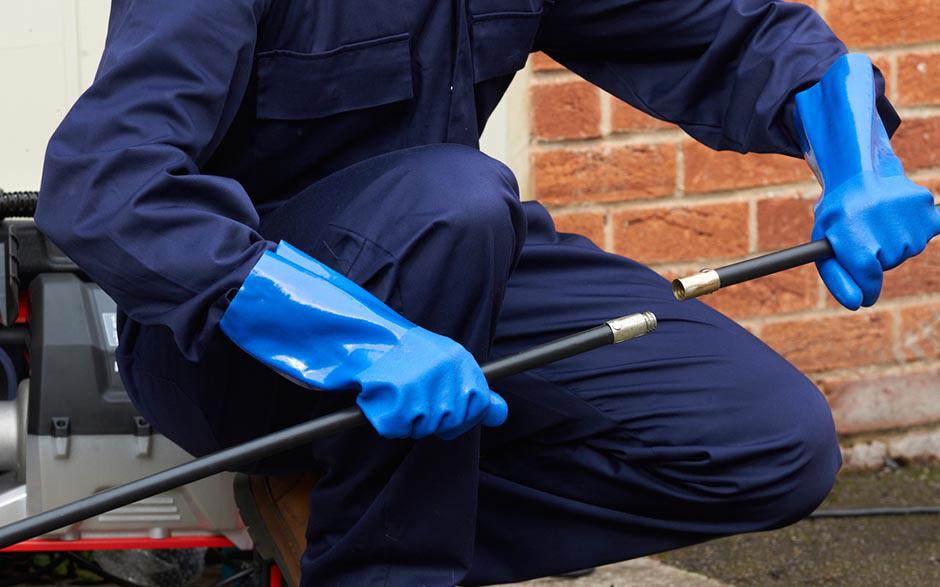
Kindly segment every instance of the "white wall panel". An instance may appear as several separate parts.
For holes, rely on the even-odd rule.
[[[529,130],[528,119],[529,115],[528,92],[530,81],[530,72],[527,68],[517,73],[507,92],[488,121],[480,142],[481,150],[509,166],[516,176],[523,199],[527,199],[531,196],[529,166]]]
[[[83,89],[88,87],[93,81],[103,49],[107,31],[107,27],[110,8],[110,0],[78,0],[77,15],[78,70],[79,82]]]
[[[0,128],[0,188],[8,190],[38,189],[44,152],[49,138],[61,119],[93,77],[103,46],[110,0],[0,0]]]

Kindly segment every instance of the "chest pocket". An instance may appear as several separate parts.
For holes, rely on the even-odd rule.
[[[474,72],[474,82],[480,82],[493,78],[511,74],[523,68],[531,51],[540,25],[542,13],[542,0],[470,0],[472,27],[472,45]]]
[[[347,45],[323,53],[300,53],[292,51],[277,50],[260,53],[257,58],[257,92],[256,115],[262,119],[297,120],[320,118],[344,112],[374,107],[410,99],[414,93],[409,37],[408,32]]]

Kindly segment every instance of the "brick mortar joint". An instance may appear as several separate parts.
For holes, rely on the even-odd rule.
[[[600,90],[598,99],[600,100],[600,120],[599,122],[600,132],[603,137],[610,136],[612,132],[612,107],[611,99],[607,93]]]
[[[838,433],[838,439],[843,449],[876,442],[881,442],[887,444],[893,441],[921,436],[925,434],[940,434],[940,421],[933,421],[925,423],[900,427],[888,427],[878,430],[860,432]]]
[[[748,254],[754,254],[758,249],[759,234],[758,217],[757,209],[758,207],[758,200],[753,199],[748,202],[748,215],[747,219],[748,241]]]
[[[932,105],[919,105],[917,106],[901,106],[897,107],[897,111],[902,118],[901,133],[904,128],[904,120],[925,120],[940,117],[940,106]]]
[[[530,85],[534,86],[540,83],[544,80],[550,80],[554,79],[559,80],[567,80],[572,81],[584,79],[568,69],[560,68],[562,69],[533,70]]]
[[[604,230],[603,228],[604,241],[603,245],[604,249],[608,251],[613,250],[614,244],[614,224],[612,219],[612,215],[609,210],[610,209],[605,208],[604,215]]]
[[[687,136],[678,128],[625,133],[613,131],[605,136],[600,136],[581,139],[543,139],[533,138],[530,147],[533,154],[563,150],[587,151],[624,146],[648,146],[677,143]]]
[[[672,194],[634,197],[616,201],[590,200],[575,201],[563,204],[551,204],[551,208],[560,212],[579,209],[590,206],[603,205],[615,213],[620,211],[650,208],[683,208],[688,206],[744,202],[753,200],[759,202],[771,200],[796,199],[814,201],[820,196],[820,187],[814,178],[804,181],[764,186],[756,186],[711,192],[696,192],[690,193],[678,190]],[[920,169],[908,174],[915,182],[927,182],[940,180],[940,166]]]
[[[830,296],[820,279],[817,291],[822,294],[814,306],[778,311],[771,314],[746,316],[736,320],[751,326],[763,326],[784,323],[806,322],[829,318],[850,318],[861,314],[845,314],[841,307],[829,305]],[[903,333],[900,327],[901,312],[912,310],[940,307],[940,294],[915,294],[911,296],[896,297],[880,301],[870,312],[881,312],[895,315],[897,327],[892,330],[895,340],[900,344]],[[665,273],[683,275],[697,272],[702,267],[694,264],[686,266],[682,269],[656,270],[661,275]],[[918,359],[908,359],[901,353],[894,351],[895,361],[905,362]]]
[[[873,59],[877,58],[915,53],[935,51],[940,50],[940,41],[923,41],[919,42],[905,44],[900,43],[865,46],[853,45],[849,47],[849,51],[866,54]]]
[[[835,383],[870,383],[873,379],[890,378],[921,375],[931,375],[936,372],[940,372],[940,360],[936,359],[927,360],[891,365],[883,365],[873,364],[860,367],[835,369],[810,375],[815,384],[824,389],[831,386]]]
[[[820,190],[814,179],[806,182],[785,184],[771,186],[760,186],[731,190],[701,193],[682,192],[681,196],[677,193],[670,195],[654,196],[647,198],[633,198],[628,200],[605,202],[615,212],[640,209],[669,208],[683,209],[699,206],[739,203],[796,197],[802,199],[813,200],[818,197],[818,193],[808,197],[802,195],[806,189],[811,195],[814,190]]]
[[[686,194],[685,187],[686,180],[685,149],[685,141],[678,141],[676,149],[676,159],[675,196],[676,198],[685,199]]]
[[[565,76],[550,76],[540,80],[537,73],[529,84],[530,90],[558,87],[569,85],[586,86],[599,91],[600,89],[598,86],[594,85],[580,77],[575,75],[573,77]]]
[[[553,216],[564,216],[573,214],[590,213],[606,213],[608,208],[598,203],[586,203],[584,206],[576,207],[549,205],[545,206]]]
[[[896,306],[889,309],[892,321],[891,325],[892,335],[892,352],[896,362],[901,363],[905,362],[906,358],[904,352],[902,341],[903,332],[902,331],[902,309]]]

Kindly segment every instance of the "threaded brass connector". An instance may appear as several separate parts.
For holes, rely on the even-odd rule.
[[[657,326],[657,320],[654,314],[650,312],[642,312],[611,320],[606,323],[613,333],[614,340],[614,344],[616,344],[642,336],[655,330]]]
[[[684,277],[676,279],[672,282],[672,288],[675,298],[680,301],[695,298],[715,292],[721,287],[720,277],[716,271],[709,269],[702,269],[700,272]]]

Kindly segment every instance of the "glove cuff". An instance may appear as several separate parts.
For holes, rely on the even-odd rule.
[[[846,181],[869,171],[880,176],[902,175],[904,170],[893,152],[888,134],[876,108],[877,93],[872,63],[867,56],[860,54],[848,54],[838,58],[819,82],[795,97],[795,116],[804,155],[826,192],[833,190]]]
[[[254,266],[226,310],[220,322],[221,330],[239,347],[276,371],[301,385],[325,389],[340,389],[355,386],[356,375],[401,342],[402,336],[415,326],[356,284],[318,261],[282,241],[275,252],[266,252]]]

